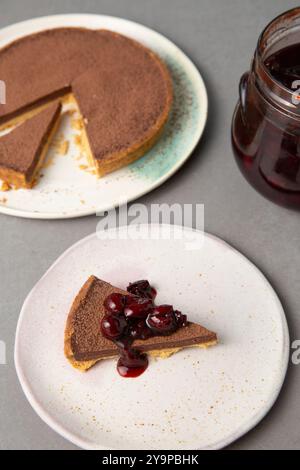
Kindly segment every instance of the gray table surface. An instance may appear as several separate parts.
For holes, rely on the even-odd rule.
[[[300,223],[299,214],[276,206],[261,197],[245,182],[234,161],[230,145],[230,125],[233,109],[236,102],[238,79],[248,69],[257,38],[266,23],[281,12],[298,4],[296,0],[88,0],[0,0],[0,27],[34,17],[62,13],[93,13],[114,15],[139,22],[157,30],[171,39],[187,53],[199,68],[207,84],[210,104],[209,120],[203,139],[191,158],[179,172],[162,186],[139,200],[143,203],[205,203],[205,229],[221,237],[240,250],[259,266],[275,287],[285,307],[292,340],[300,337],[299,257]],[[0,251],[1,271],[0,294],[0,340],[5,341],[7,348],[7,365],[0,365],[0,449],[75,449],[76,447],[59,436],[40,420],[28,403],[21,390],[15,371],[13,357],[15,329],[22,304],[30,289],[59,255],[74,242],[95,231],[97,220],[95,216],[63,221],[30,220],[0,215]],[[253,430],[229,447],[233,449],[296,449],[300,447],[300,367],[291,364],[284,387],[276,404],[266,418]]]

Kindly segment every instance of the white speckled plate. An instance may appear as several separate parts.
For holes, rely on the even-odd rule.
[[[204,241],[198,250],[189,250],[184,239],[155,240],[147,239],[131,240],[113,239],[99,240],[95,234],[80,241],[63,254],[36,285],[25,301],[18,324],[15,347],[15,360],[18,376],[26,396],[35,410],[46,423],[67,439],[85,449],[219,449],[237,439],[257,424],[270,409],[278,395],[286,373],[289,348],[289,337],[285,316],[278,297],[262,273],[244,256],[216,237],[185,229],[184,234]],[[194,320],[219,333],[219,345],[205,350],[195,348],[181,351],[168,359],[151,360],[147,371],[137,379],[124,379],[117,374],[115,360],[103,361],[85,374],[72,368],[63,355],[63,334],[68,311],[75,295],[88,276],[92,273],[122,288],[135,279],[147,278],[158,288],[158,303],[171,302]],[[145,234],[148,226],[142,226],[140,234]],[[174,234],[179,235],[179,228],[174,228]],[[163,234],[169,227],[164,225]]]
[[[43,170],[43,177],[33,190],[24,190],[0,192],[0,212],[17,216],[35,218],[68,218],[82,216],[107,210],[135,199],[157,187],[174,174],[188,158],[202,135],[207,117],[207,96],[205,86],[198,71],[190,60],[177,46],[161,35],[141,25],[123,19],[98,15],[59,15],[34,19],[10,26],[0,31],[0,48],[19,37],[46,29],[64,26],[78,26],[97,29],[104,28],[116,31],[138,40],[159,54],[169,67],[172,75],[174,87],[174,103],[170,118],[163,135],[153,149],[141,159],[125,168],[99,179],[78,167],[86,164],[84,159],[78,160],[80,151],[73,142],[73,137],[76,132],[65,120],[62,130],[65,137],[71,143],[67,156],[58,155],[53,148],[47,158],[52,164]]]

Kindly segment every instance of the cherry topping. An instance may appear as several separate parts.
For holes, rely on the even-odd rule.
[[[155,288],[151,287],[149,294],[150,298],[152,298],[153,301],[156,297],[157,295],[157,292]]]
[[[153,306],[152,300],[147,298],[136,297],[132,297],[131,299],[127,301],[126,306],[124,310],[124,314],[126,318],[140,318],[145,319],[147,316],[150,310]]]
[[[171,305],[166,304],[162,304],[162,305],[157,306],[152,310],[151,314],[156,315],[165,315],[173,312],[173,306]]]
[[[106,298],[104,302],[104,306],[107,311],[114,314],[119,314],[123,313],[123,311],[125,304],[125,296],[119,293],[113,293],[107,297]]]
[[[175,309],[174,313],[178,327],[185,327],[187,324],[187,315],[182,314],[180,311],[176,310]]]
[[[109,339],[114,340],[120,338],[124,332],[125,329],[127,325],[125,317],[122,316],[106,315],[102,318],[101,325],[101,329],[103,336],[104,336]]]
[[[164,313],[157,313],[158,308],[154,308],[154,313],[150,313],[147,318],[146,322],[149,327],[155,334],[162,335],[167,335],[173,332],[178,328],[175,316],[173,310],[167,311]]]
[[[153,299],[156,297],[156,291],[150,284],[147,280],[140,280],[133,283],[130,283],[128,287],[127,286],[127,291],[133,295],[140,297],[143,297]]]
[[[103,336],[111,340],[118,348],[120,356],[117,365],[117,369],[120,375],[124,377],[136,377],[143,373],[148,365],[147,355],[142,353],[133,347],[135,340],[145,340],[151,336],[162,335],[168,335],[187,324],[187,316],[176,310],[174,311],[173,306],[167,304],[158,306],[154,306],[154,300],[156,296],[156,290],[151,286],[147,280],[142,280],[129,284],[127,290],[130,295],[124,295],[117,293],[113,293],[106,298],[104,302],[104,306],[107,312],[101,322],[101,329]]]

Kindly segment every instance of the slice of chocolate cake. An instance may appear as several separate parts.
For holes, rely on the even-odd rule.
[[[104,306],[104,301],[111,293],[119,293],[128,296],[128,293],[111,285],[101,280],[94,276],[91,276],[82,287],[75,299],[68,316],[65,332],[64,347],[65,354],[67,358],[74,367],[84,371],[93,366],[97,361],[118,356],[119,350],[115,343],[104,337],[101,331],[101,322],[106,313]],[[133,341],[133,347],[142,352],[146,352],[152,355],[160,357],[167,357],[183,348],[190,347],[207,347],[216,344],[217,340],[217,335],[196,323],[188,322],[186,325],[168,336],[153,336],[146,339]]]
[[[39,170],[43,164],[48,148],[50,142],[57,128],[60,116],[61,103],[54,103],[33,117],[30,118],[8,133],[0,138],[0,177],[2,180],[15,188],[28,188],[32,187]]]

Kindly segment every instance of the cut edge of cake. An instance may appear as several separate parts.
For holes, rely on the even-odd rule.
[[[33,167],[32,172],[26,173],[28,172],[16,169],[7,163],[0,163],[0,177],[2,181],[15,189],[22,189],[20,188],[30,189],[34,186],[40,170],[45,160],[51,143],[60,123],[61,115],[61,103],[57,100],[42,108],[39,112],[30,115],[8,133],[0,137],[0,151],[6,151],[6,146],[12,144],[7,142],[13,135],[18,141],[20,132],[26,131],[29,127],[34,128],[37,119],[47,118],[43,129],[40,130],[40,136],[41,142],[36,146],[36,150],[31,157]]]

